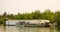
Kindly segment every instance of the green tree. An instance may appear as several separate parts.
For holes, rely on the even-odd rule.
[[[32,12],[33,19],[40,19],[41,15],[40,14],[40,10],[35,10],[35,12]]]
[[[58,12],[55,12],[55,20],[58,24],[59,26],[60,24],[60,11],[56,11]]]
[[[5,11],[3,15],[5,18],[7,15],[7,13]]]
[[[51,10],[47,9],[48,10],[44,10],[46,11],[42,13],[42,19],[46,19],[51,21],[49,22],[53,22],[54,18],[54,14],[55,13],[51,12]]]

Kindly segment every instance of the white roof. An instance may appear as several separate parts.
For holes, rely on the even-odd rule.
[[[37,24],[40,23],[51,22],[48,20],[8,20],[7,19],[6,24],[10,23],[8,24],[13,24],[13,25],[19,22],[24,22],[35,23]]]

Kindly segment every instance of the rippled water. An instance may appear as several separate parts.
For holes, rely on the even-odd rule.
[[[6,26],[6,32],[60,32],[60,30],[57,30],[57,28],[47,27],[20,27],[10,26]]]

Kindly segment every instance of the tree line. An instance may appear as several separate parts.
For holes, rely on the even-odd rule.
[[[3,15],[0,15],[0,24],[6,25],[5,24],[7,23],[5,21],[10,19],[11,20],[36,20],[43,19],[50,20],[51,23],[55,22],[59,23],[57,24],[60,25],[60,12],[59,11],[55,12],[50,11],[52,10],[47,9],[43,12],[40,12],[40,10],[35,10],[35,12],[27,13],[22,13],[24,14],[18,13],[17,15],[9,14],[8,15],[5,11]]]

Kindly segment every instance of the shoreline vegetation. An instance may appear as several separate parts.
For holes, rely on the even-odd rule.
[[[37,19],[37,20],[41,19],[45,19],[50,21],[50,23],[58,22],[57,23],[59,27],[60,25],[60,11],[52,12],[50,11],[52,10],[46,9],[45,11],[41,13],[40,10],[35,10],[35,12],[27,13],[22,13],[24,14],[19,13],[16,15],[11,14],[7,14],[5,11],[2,16],[1,14],[0,17],[0,25],[6,25],[6,22],[4,21],[9,20],[33,20]]]

